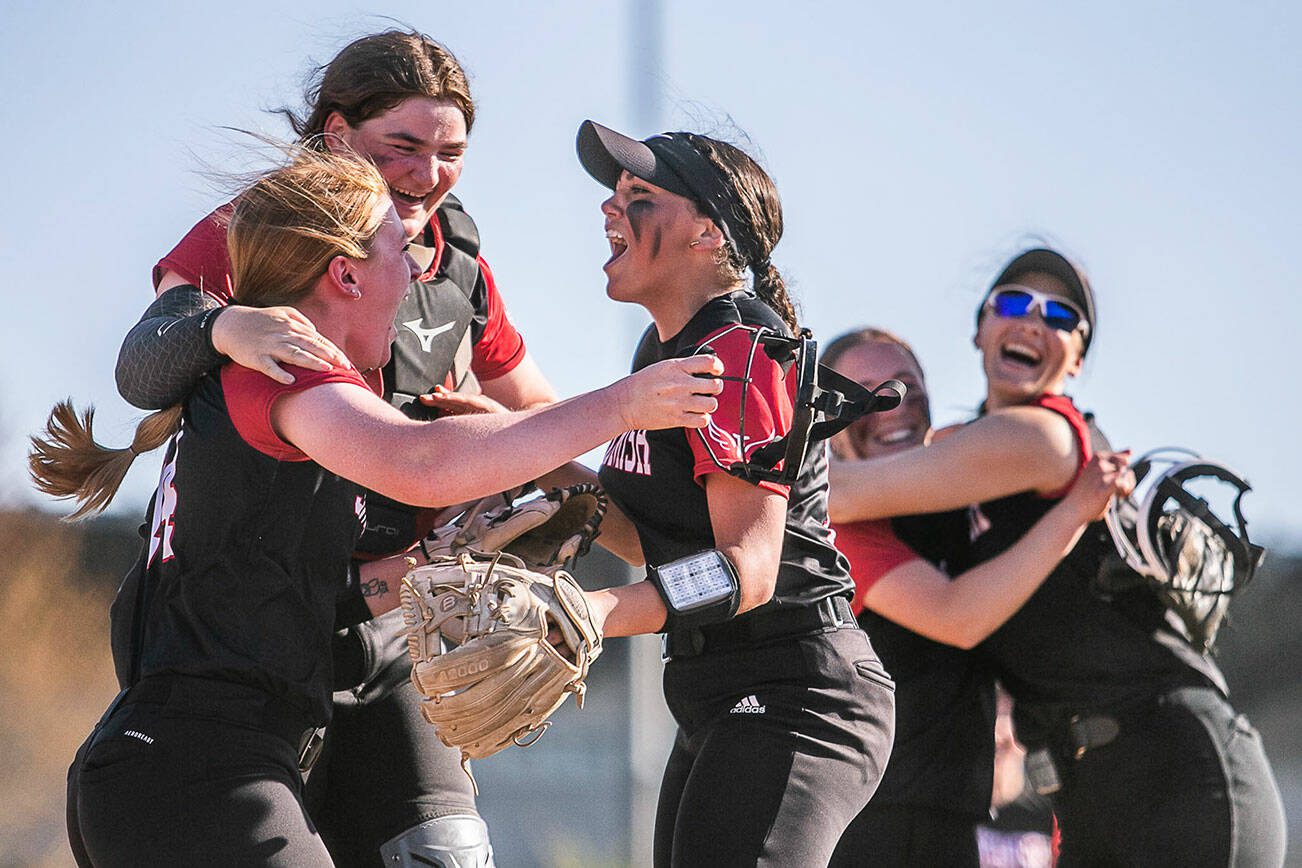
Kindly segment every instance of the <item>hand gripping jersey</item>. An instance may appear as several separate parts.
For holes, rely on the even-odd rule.
[[[1124,707],[1175,686],[1207,686],[1216,667],[1207,659],[1204,666],[1193,666],[1184,653],[1158,638],[1168,632],[1161,603],[1147,588],[1119,595],[1106,602],[1096,593],[1095,582],[1101,563],[1114,548],[1101,521],[1089,527],[1078,544],[1019,611],[978,647],[998,669],[1000,679],[1015,699],[1019,738],[1031,749],[1039,747],[1070,715],[1090,710]],[[971,510],[972,563],[984,562],[1011,547],[1066,491],[1049,498],[1028,491],[977,505]],[[1071,426],[1079,446],[1082,469],[1093,453],[1089,423],[1066,396],[1044,395],[1034,403],[1063,416]]]
[[[186,403],[182,426],[169,444],[156,496],[147,514],[148,537],[141,558],[120,589],[112,609],[113,651],[122,687],[153,675],[184,675],[228,681],[259,688],[301,715],[304,727],[322,725],[329,719],[332,680],[330,645],[338,604],[347,594],[348,565],[366,503],[360,487],[321,468],[275,434],[270,425],[270,407],[276,396],[326,383],[366,384],[355,370],[335,368],[324,373],[295,369],[296,382],[288,387],[233,363],[201,381]]]
[[[652,327],[644,337],[634,358],[634,372],[663,359],[693,355],[706,343],[724,363],[725,388],[709,427],[702,430],[631,431],[614,439],[607,449],[599,475],[603,488],[636,525],[647,562],[656,566],[715,546],[703,480],[708,473],[724,472],[714,459],[740,460],[784,435],[791,423],[794,382],[788,382],[787,371],[761,350],[755,352],[751,332],[736,326],[762,326],[786,335],[786,328],[774,312],[750,292],[737,292],[709,301],[676,336],[662,343]],[[826,510],[827,462],[825,445],[819,441],[808,450],[800,476],[791,487],[763,480],[754,484],[788,498],[787,523],[774,600],[753,612],[789,604],[807,604],[835,594],[849,594],[852,587],[844,557],[834,548]],[[746,403],[746,440],[740,438],[740,409],[744,395]],[[739,382],[749,365],[750,383]]]
[[[511,372],[525,356],[524,341],[509,320],[489,266],[479,254],[479,238],[476,226],[454,196],[448,195],[420,240],[431,266],[413,283],[394,320],[398,335],[389,364],[383,370],[386,400],[413,418],[431,418],[437,413],[415,399],[439,384],[453,389],[474,387],[476,380],[491,380]],[[233,206],[229,204],[202,219],[154,268],[155,283],[171,270],[225,304],[232,299],[231,268],[226,242],[226,228]],[[372,494],[367,526],[358,550],[371,557],[403,551],[426,533],[422,512]]]
[[[905,806],[944,810],[980,822],[988,820],[993,769],[995,715],[992,670],[977,655],[924,637],[866,608],[857,615],[887,671],[895,678],[896,723],[894,744],[888,765],[870,806]],[[962,560],[968,545],[967,511],[962,511],[835,525],[837,544],[849,560],[856,587],[856,607],[870,587],[894,568],[921,557],[947,573],[952,562]]]

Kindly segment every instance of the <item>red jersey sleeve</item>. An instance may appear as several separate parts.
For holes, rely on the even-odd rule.
[[[724,365],[724,389],[718,397],[718,410],[712,414],[708,427],[687,433],[694,457],[693,475],[699,482],[706,474],[722,471],[710,455],[726,466],[750,457],[758,449],[782,437],[790,430],[794,413],[794,382],[788,385],[783,368],[759,347],[754,346],[752,329],[728,326],[706,341]],[[759,482],[760,487],[787,496],[790,487],[768,482]],[[744,404],[745,431],[740,430]],[[741,382],[746,376],[749,365],[749,382]]]
[[[856,616],[865,608],[864,597],[874,584],[891,571],[906,563],[920,559],[919,555],[897,538],[888,519],[880,519],[834,526],[836,547],[849,559],[851,575],[855,586],[855,592],[852,607]]]
[[[478,259],[481,274],[485,282],[487,316],[483,333],[473,348],[471,369],[480,380],[492,380],[506,375],[521,362],[525,354],[525,345],[522,337],[507,317],[505,305],[496,286],[492,271],[481,255]]]
[[[226,235],[234,204],[230,202],[199,221],[181,241],[154,266],[153,283],[156,288],[167,271],[174,271],[188,282],[223,303],[229,303],[233,296],[231,268]]]
[[[1036,399],[1033,404],[1055,412],[1064,417],[1071,428],[1078,446],[1079,460],[1076,471],[1071,481],[1063,489],[1046,496],[1047,499],[1060,499],[1066,495],[1092,457],[1092,443],[1088,424],[1083,415],[1070,398],[1064,395],[1045,394]]]
[[[262,453],[281,461],[306,461],[310,458],[296,447],[283,440],[274,430],[270,416],[272,405],[278,397],[329,383],[352,383],[371,392],[375,391],[354,368],[334,367],[327,371],[311,371],[291,366],[284,366],[296,377],[293,384],[282,384],[257,371],[231,363],[224,366],[220,372],[222,388],[230,417],[237,431],[245,442]]]

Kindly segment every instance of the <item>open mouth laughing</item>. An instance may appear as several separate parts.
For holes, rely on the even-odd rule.
[[[1000,350],[1000,358],[1019,367],[1029,370],[1038,367],[1043,360],[1043,356],[1039,351],[1025,343],[1010,341],[1001,345]]]
[[[390,191],[391,198],[397,207],[401,209],[413,210],[424,206],[426,200],[433,191],[429,191],[423,194],[419,194],[399,188],[391,186]]]
[[[605,234],[611,249],[611,255],[603,267],[608,267],[623,255],[628,250],[628,245],[624,236],[620,233],[611,229],[607,229]]]

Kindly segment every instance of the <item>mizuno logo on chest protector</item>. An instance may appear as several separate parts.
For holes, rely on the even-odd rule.
[[[419,339],[422,351],[427,353],[431,351],[433,338],[440,334],[453,328],[455,322],[449,322],[431,329],[423,328],[423,320],[415,319],[410,321],[406,321],[401,324],[415,334]]]

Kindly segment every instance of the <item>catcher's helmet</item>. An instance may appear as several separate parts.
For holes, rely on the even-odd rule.
[[[888,380],[870,390],[817,362],[817,343],[808,329],[802,329],[796,336],[787,336],[765,327],[737,324],[717,333],[696,349],[698,353],[712,352],[711,344],[736,330],[750,335],[751,347],[748,358],[753,362],[757,351],[762,351],[795,377],[794,411],[791,429],[783,436],[757,449],[744,460],[727,462],[719,457],[707,438],[702,441],[713,463],[730,474],[744,479],[770,481],[790,486],[798,479],[810,443],[831,437],[865,414],[892,410],[900,404],[907,389],[899,380]],[[747,443],[746,402],[743,395],[740,411],[738,437],[741,443]],[[722,378],[750,382],[750,365],[740,375]]]
[[[1231,595],[1248,583],[1264,557],[1264,548],[1250,541],[1240,502],[1251,487],[1233,471],[1190,450],[1169,447],[1147,452],[1131,465],[1137,482],[1129,497],[1113,499],[1104,518],[1118,552],[1130,568],[1144,577],[1186,627],[1194,644],[1202,651],[1211,646]],[[1232,513],[1234,527],[1217,515],[1216,508],[1224,515]]]

